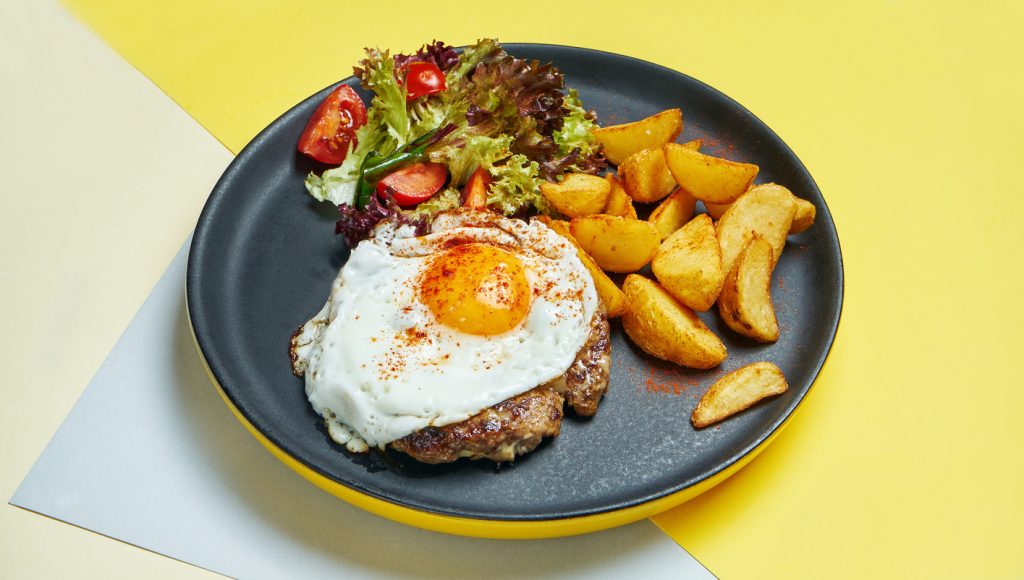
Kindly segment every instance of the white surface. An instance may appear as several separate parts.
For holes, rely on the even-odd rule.
[[[268,454],[230,414],[202,369],[190,334],[184,302],[184,275],[187,253],[185,244],[12,499],[13,504],[227,575],[244,578],[377,577],[532,577],[622,578],[631,575],[646,578],[711,578],[709,573],[649,521],[591,535],[552,540],[518,542],[470,539],[426,532],[382,519],[353,507],[315,488]]]

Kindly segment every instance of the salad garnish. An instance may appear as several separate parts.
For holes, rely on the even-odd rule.
[[[506,53],[495,39],[484,39],[460,51],[437,40],[408,55],[370,48],[354,71],[363,89],[372,92],[371,104],[360,115],[358,105],[340,109],[340,123],[312,132],[329,133],[333,127],[342,127],[341,137],[333,140],[344,152],[317,156],[300,143],[300,150],[318,160],[337,166],[308,176],[305,184],[312,197],[338,205],[341,216],[337,228],[351,244],[365,238],[377,222],[398,213],[427,217],[439,211],[464,205],[508,215],[549,214],[554,211],[539,190],[544,181],[558,181],[567,173],[598,173],[607,165],[592,131],[597,128],[593,112],[585,110],[575,90],[565,90],[563,76],[553,65],[516,58]],[[355,92],[342,85],[320,106],[303,135],[324,124],[317,116],[332,98],[349,103]]]

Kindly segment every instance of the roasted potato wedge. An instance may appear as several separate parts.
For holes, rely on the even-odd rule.
[[[731,161],[725,159],[709,156],[679,144],[667,143],[663,148],[667,165],[676,183],[702,201],[720,204],[729,203],[738,198],[750,185],[759,171],[756,165]]]
[[[659,146],[637,152],[625,160],[619,167],[619,174],[627,194],[635,201],[646,203],[658,201],[664,198],[676,188],[676,182],[668,169],[663,152]]]
[[[613,174],[609,173],[606,177],[610,185],[610,192],[606,208],[603,213],[631,219],[637,219],[637,213],[631,199],[626,192],[618,178]]]
[[[816,215],[816,207],[809,201],[794,196],[795,204],[795,214],[789,232],[791,234],[799,233],[807,230],[814,222]]]
[[[753,405],[764,398],[783,393],[789,388],[784,375],[777,366],[769,362],[758,362],[740,368],[727,374],[714,383],[701,399],[691,415],[691,423],[698,429],[714,424]]]
[[[706,214],[700,214],[685,225],[662,243],[652,262],[652,269],[659,282],[673,297],[694,310],[705,311],[710,308],[718,297],[725,279],[720,248],[713,223]]]
[[[661,241],[657,229],[648,222],[601,214],[573,218],[570,224],[570,232],[581,248],[594,259],[601,268],[609,272],[625,273],[637,271],[649,262],[654,256]]]
[[[559,230],[559,224],[563,224],[567,226],[568,222],[564,220],[559,220],[547,215],[540,214],[533,217],[532,219],[540,222],[552,229],[564,237],[568,237]]]
[[[717,231],[722,253],[723,265],[726,272],[730,272],[739,254],[754,235],[760,235],[771,245],[773,252],[773,267],[781,255],[795,212],[795,204],[793,194],[784,187],[774,184],[763,184],[751,188],[732,204],[717,224]]]
[[[618,125],[596,128],[593,133],[598,143],[602,144],[605,157],[611,163],[618,166],[630,156],[641,150],[659,147],[668,142],[675,140],[682,130],[683,126],[681,111],[677,109],[669,109],[639,121]]]
[[[718,302],[719,311],[723,319],[730,328],[739,333],[760,342],[776,342],[779,337],[779,329],[770,292],[773,267],[774,263],[772,246],[763,238],[756,234],[748,243],[738,258],[725,280]]]
[[[575,173],[566,174],[562,182],[543,182],[540,187],[542,195],[561,213],[570,217],[576,217],[594,214],[601,212],[607,204],[611,186],[606,179],[594,175]]]
[[[655,208],[648,218],[649,222],[653,223],[658,230],[663,241],[692,219],[697,200],[684,189],[679,188]]]
[[[788,234],[794,234],[802,232],[808,229],[813,223],[816,216],[816,208],[811,202],[794,196],[794,200],[796,204],[796,211]],[[716,204],[705,202],[704,204],[708,214],[713,218],[719,220],[731,204]]]
[[[633,274],[626,277],[623,287],[628,307],[622,316],[623,329],[637,346],[655,357],[693,368],[707,369],[720,365],[728,354],[723,343],[700,319],[692,310],[677,301],[657,283],[642,276]]]
[[[608,276],[587,253],[577,247],[578,256],[593,278],[596,290],[605,309],[608,318],[616,318],[622,315],[627,306],[624,293]]]
[[[546,216],[538,216],[534,219],[540,220],[557,233],[573,243],[577,250],[578,256],[593,278],[597,292],[605,308],[608,318],[614,318],[620,316],[626,308],[625,295],[618,287],[597,264],[579,245],[571,234],[568,221],[556,220]]]
[[[704,205],[707,212],[713,219],[717,220],[721,218],[731,205],[732,204],[716,204],[709,202],[704,202]]]

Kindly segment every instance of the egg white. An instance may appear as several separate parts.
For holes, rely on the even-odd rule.
[[[463,210],[437,215],[429,235],[418,237],[387,225],[377,229],[374,237],[359,244],[338,274],[325,307],[301,329],[292,342],[299,366],[305,368],[306,394],[313,408],[326,420],[331,437],[354,451],[365,451],[369,445],[381,447],[428,426],[442,426],[466,420],[482,410],[561,376],[571,365],[590,334],[590,322],[600,305],[592,280],[569,242],[539,222],[526,222]],[[419,277],[431,260],[446,248],[459,243],[490,243],[512,251],[521,261],[534,294],[527,317],[515,328],[499,335],[480,336],[463,333],[439,323],[418,297]]]

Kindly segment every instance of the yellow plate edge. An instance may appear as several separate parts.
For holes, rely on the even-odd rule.
[[[780,426],[758,445],[725,469],[693,486],[642,504],[586,516],[546,520],[514,521],[477,519],[438,514],[399,505],[358,491],[322,475],[290,455],[272,442],[250,422],[231,401],[212,372],[196,336],[186,295],[189,326],[195,347],[207,375],[222,399],[239,422],[276,458],[315,486],[357,507],[382,517],[411,526],[432,531],[463,536],[496,539],[542,539],[584,534],[620,526],[651,517],[686,502],[720,483],[742,468],[766,448],[788,424],[805,399],[806,395]]]

